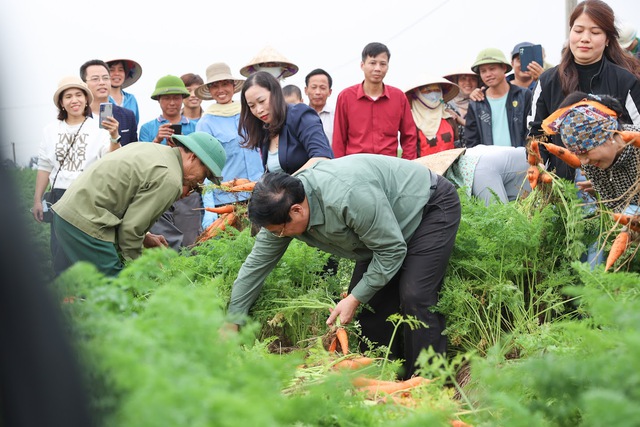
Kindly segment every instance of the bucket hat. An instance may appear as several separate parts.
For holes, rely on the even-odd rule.
[[[58,101],[61,94],[66,90],[70,88],[77,88],[83,90],[87,98],[87,103],[90,104],[93,102],[93,96],[87,85],[79,77],[73,76],[66,76],[59,81],[58,86],[53,96],[53,101],[55,106],[59,107]]]
[[[230,68],[226,63],[218,62],[220,63],[215,63],[208,66],[206,72],[206,82],[198,87],[194,92],[197,97],[204,100],[212,100],[213,98],[209,90],[209,85],[214,82],[226,80],[233,80],[234,84],[234,93],[240,92],[245,79],[232,76]]]
[[[426,75],[424,75],[417,80],[404,92],[411,102],[412,98],[413,100],[412,92],[416,89],[429,85],[434,84],[438,84],[442,89],[442,96],[445,103],[448,102],[456,96],[459,92],[459,86],[446,79],[442,77],[437,77]]]
[[[279,77],[280,78],[284,78],[289,77],[297,73],[299,69],[299,67],[291,62],[273,48],[269,46],[266,46],[246,65],[240,69],[240,74],[247,77],[256,72],[261,70],[261,68],[279,67],[283,70]]]
[[[511,64],[507,61],[504,54],[500,49],[494,48],[486,48],[481,51],[477,56],[476,60],[472,66],[471,69],[474,73],[479,74],[479,67],[480,65],[497,63],[506,65],[507,67],[506,73],[510,72],[512,68]]]
[[[181,95],[185,98],[190,96],[190,92],[186,87],[183,81],[179,77],[171,75],[166,75],[158,80],[154,91],[151,96],[151,99],[157,100],[160,95],[166,95],[177,94]]]
[[[437,174],[442,176],[451,166],[466,150],[466,148],[456,148],[442,151],[411,160],[424,165]]]
[[[520,55],[520,49],[524,47],[529,47],[534,46],[534,44],[529,42],[522,42],[515,45],[511,52],[511,59],[513,59],[516,55]]]
[[[112,60],[105,61],[109,67],[114,63],[121,62],[124,64],[125,72],[125,79],[121,87],[124,89],[132,85],[140,79],[142,73],[142,69],[139,63],[130,59],[110,59]]]
[[[220,185],[221,174],[226,162],[226,153],[220,142],[213,136],[205,132],[196,131],[187,135],[173,135],[172,139],[177,140],[193,152],[212,173],[213,177],[212,182]]]
[[[636,38],[637,30],[628,23],[624,22],[621,26],[619,33],[619,37],[618,39],[619,43],[623,49],[627,49],[632,43],[635,38]]]

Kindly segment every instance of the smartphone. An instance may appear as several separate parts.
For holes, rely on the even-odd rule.
[[[108,117],[112,117],[113,115],[112,111],[113,109],[113,104],[109,103],[101,103],[100,106],[99,123],[99,127],[103,129],[102,121]]]
[[[534,61],[542,66],[543,64],[542,46],[538,44],[539,45],[520,47],[520,54],[521,70],[526,72],[529,64]]]
[[[171,124],[170,126],[173,130],[174,131],[174,135],[181,135],[182,128],[182,124]]]

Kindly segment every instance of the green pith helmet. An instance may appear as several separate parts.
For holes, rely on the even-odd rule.
[[[185,98],[190,96],[190,92],[189,92],[181,78],[171,75],[166,75],[158,80],[156,87],[150,99],[157,100],[160,95],[169,95],[176,94],[181,95]]]
[[[480,52],[477,56],[476,60],[472,66],[471,69],[474,73],[479,74],[479,66],[485,64],[495,64],[493,63],[503,64],[507,66],[506,73],[510,72],[512,69],[511,63],[507,62],[506,58],[504,54],[500,49],[494,48],[486,48]]]
[[[187,135],[173,135],[172,139],[177,140],[193,152],[212,173],[215,177],[212,181],[219,185],[222,170],[226,162],[226,152],[218,140],[211,135],[205,132],[194,132]]]

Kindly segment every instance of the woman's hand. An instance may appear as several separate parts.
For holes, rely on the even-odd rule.
[[[585,192],[593,196],[594,196],[596,192],[590,180],[588,180],[584,181],[576,182],[576,185],[580,190]]]
[[[482,86],[481,88],[477,88],[472,91],[469,97],[472,101],[480,102],[484,100],[485,98],[485,92],[487,88],[486,86]]]
[[[533,79],[533,80],[537,81],[544,70],[542,66],[533,60],[527,67],[527,70],[530,74]]]

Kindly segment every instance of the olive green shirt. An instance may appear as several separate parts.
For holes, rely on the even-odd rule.
[[[354,260],[371,260],[367,271],[351,293],[362,303],[368,302],[376,292],[388,283],[401,267],[407,251],[407,243],[421,222],[424,207],[428,201],[437,178],[428,168],[418,163],[388,156],[369,154],[354,154],[337,159],[321,161],[296,175],[303,183],[309,205],[310,217],[306,231],[295,238],[331,254]],[[240,323],[257,298],[266,278],[286,251],[291,238],[278,238],[263,229],[258,233],[251,252],[243,264],[234,283],[228,312],[231,322]]]
[[[176,148],[143,142],[134,142],[106,155],[94,163],[73,182],[63,196],[52,208],[62,219],[89,235],[100,240],[116,243],[125,260],[136,259],[141,253],[145,234],[162,214],[182,195],[183,185],[183,168],[180,150]]]

